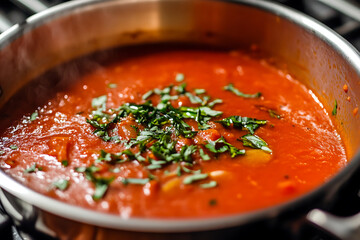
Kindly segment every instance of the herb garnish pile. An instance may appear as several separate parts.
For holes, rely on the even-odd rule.
[[[144,102],[142,104],[126,103],[116,109],[106,109],[107,96],[103,95],[92,100],[92,106],[93,110],[86,121],[94,128],[93,133],[104,141],[122,144],[126,150],[116,153],[109,153],[102,149],[95,163],[105,163],[113,166],[119,164],[130,161],[138,161],[149,171],[148,178],[125,178],[121,180],[124,185],[131,184],[138,184],[143,185],[156,178],[150,171],[164,168],[172,164],[177,164],[176,176],[184,175],[183,184],[192,184],[204,180],[208,180],[198,186],[205,189],[216,187],[219,183],[210,179],[208,173],[203,173],[197,167],[193,156],[197,155],[205,162],[220,154],[229,153],[232,158],[245,154],[245,149],[239,149],[228,142],[222,136],[213,141],[208,139],[205,144],[183,145],[180,150],[176,145],[179,139],[194,139],[200,130],[206,130],[211,128],[209,121],[217,122],[228,128],[232,127],[248,131],[247,134],[238,139],[245,146],[260,149],[272,153],[267,143],[262,139],[254,134],[256,129],[267,123],[267,121],[246,117],[236,116],[220,119],[222,112],[213,109],[216,104],[222,104],[222,99],[213,99],[207,95],[205,89],[195,89],[191,92],[186,89],[186,82],[176,85],[171,85],[163,89],[154,89],[144,94],[142,98]],[[86,178],[95,184],[95,192],[93,196],[95,200],[101,199],[115,177],[105,178],[98,176],[99,168],[93,165],[92,166],[74,168],[78,172],[84,173]],[[116,134],[116,126],[127,118],[134,119],[137,125],[131,125],[136,131],[137,137],[129,139],[123,139]],[[259,98],[262,93],[250,94],[244,94],[230,84],[223,89],[233,92],[238,96],[248,98]],[[184,97],[189,99],[190,106],[184,106],[174,107],[174,101]],[[197,124],[197,129],[192,127],[187,123],[188,119],[193,119]],[[181,82],[185,79],[183,74],[177,74],[176,82]],[[154,98],[159,99],[157,105],[149,98]]]

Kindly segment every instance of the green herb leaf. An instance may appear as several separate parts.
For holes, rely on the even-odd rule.
[[[33,165],[24,170],[24,173],[29,173],[36,172],[36,170],[41,171],[42,171],[43,168],[42,167],[37,165],[37,163],[34,163]]]
[[[114,179],[114,177],[106,178],[99,177],[95,176],[95,172],[96,173],[101,169],[93,165],[89,167],[79,167],[75,168],[75,171],[80,172],[85,174],[86,179],[93,182],[95,185],[95,191],[92,197],[93,197],[94,200],[98,200],[102,198],[106,192],[110,184]]]
[[[232,125],[236,128],[240,128],[240,129],[244,128],[250,131],[251,134],[253,134],[255,130],[260,126],[258,125],[263,125],[267,123],[267,121],[265,120],[260,120],[252,118],[237,116],[232,116],[215,122],[218,122],[222,124],[222,125],[226,127],[230,127]]]
[[[202,184],[200,184],[200,187],[204,189],[213,188],[217,186],[217,182],[215,181],[210,181],[210,182]]]
[[[213,100],[213,101],[208,103],[207,106],[211,108],[215,106],[217,104],[223,103],[223,100],[221,99],[217,99]]]
[[[260,92],[253,94],[246,94],[241,92],[237,89],[234,87],[232,83],[228,84],[228,85],[224,87],[224,90],[230,91],[231,92],[238,96],[245,98],[258,98],[262,95],[261,94]]]
[[[249,134],[247,134],[243,136],[242,135],[241,139],[243,143],[244,146],[248,146],[249,147],[263,150],[263,151],[271,153],[272,151],[268,146],[268,145],[264,140],[259,137],[255,135]]]
[[[117,88],[117,84],[115,83],[109,83],[107,86],[107,87],[112,89]]]
[[[206,161],[210,160],[210,156],[207,154],[205,154],[204,150],[201,148],[199,148],[199,153],[201,158],[205,161]]]
[[[337,101],[335,98],[334,107],[332,111],[332,114],[334,117],[337,113],[338,103],[337,105]]]
[[[192,104],[202,104],[203,100],[199,97],[188,92],[187,93],[186,91],[185,96],[187,96]]]
[[[107,97],[106,95],[102,95],[102,96],[95,98],[92,99],[92,108],[97,109],[97,108],[101,108],[105,109],[106,101],[107,101]]]
[[[177,82],[181,82],[184,81],[185,77],[186,76],[182,73],[177,73],[175,79]]]
[[[105,194],[110,184],[114,179],[114,177],[110,177],[112,178],[96,178],[95,185],[95,191],[92,197],[93,197],[94,200],[100,200]]]
[[[62,160],[61,163],[63,166],[67,167],[69,164],[68,160]]]
[[[155,91],[151,90],[149,91],[142,96],[142,99],[145,100],[149,98],[154,92]]]
[[[13,150],[17,150],[18,148],[18,146],[14,145],[10,145],[9,148]]]
[[[183,181],[184,184],[192,184],[194,182],[208,178],[208,174],[204,173],[205,174],[195,174],[185,177]]]
[[[217,200],[215,199],[211,199],[210,201],[209,199],[209,204],[210,206],[214,206],[217,205]]]
[[[149,182],[149,178],[124,178],[123,177],[122,182],[124,185],[131,184],[144,185]]]
[[[1,150],[0,152],[0,156],[5,154],[5,151]]]
[[[281,117],[275,110],[269,109],[268,112],[271,117],[275,118],[280,119]]]
[[[194,89],[194,91],[196,95],[200,95],[206,93],[206,90],[204,89]]]
[[[245,154],[245,150],[241,149],[238,149],[229,143],[225,141],[226,140],[222,137],[214,141],[208,141],[208,144],[205,145],[206,148],[215,153],[223,153],[228,151],[230,153],[231,157],[232,158],[233,158],[239,155],[243,155]]]
[[[31,114],[30,119],[30,121],[34,121],[38,116],[38,112],[36,110],[35,112]]]
[[[63,191],[67,189],[69,185],[69,181],[65,179],[61,179],[57,181],[52,184],[52,185],[58,189]]]

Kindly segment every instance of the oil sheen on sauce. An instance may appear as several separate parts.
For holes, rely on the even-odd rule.
[[[120,50],[114,54],[94,60],[90,58],[70,64],[65,72],[75,71],[77,74],[65,74],[49,88],[45,83],[19,98],[12,99],[3,110],[1,119],[0,168],[20,182],[41,193],[78,206],[128,217],[161,218],[204,218],[246,212],[271,206],[290,200],[311,190],[323,183],[347,163],[345,147],[329,116],[309,89],[285,73],[269,65],[266,61],[252,57],[239,51],[222,51],[187,48],[153,49],[139,49]],[[172,133],[171,138],[176,144],[175,149],[179,153],[183,146],[194,146],[187,163],[183,161],[171,162],[149,169],[150,163],[165,160],[148,150],[155,141],[147,144],[140,160],[127,155],[121,156],[125,161],[111,162],[101,159],[101,149],[105,159],[126,149],[126,143],[135,138],[146,128],[131,116],[123,117],[106,131],[111,140],[106,141],[94,132],[95,128],[87,122],[93,115],[93,111],[115,109],[127,103],[143,104],[150,99],[156,108],[164,89],[172,85],[169,95],[175,96],[170,102],[175,109],[182,106],[199,107],[201,103],[193,103],[190,98],[210,96],[211,100],[222,99],[210,108],[223,113],[209,120],[207,128],[200,129],[194,118],[184,120],[195,134],[190,138]],[[239,116],[266,120],[266,124],[259,126],[253,133],[266,142],[271,152],[252,147],[244,146],[241,137],[249,133],[248,129],[225,126],[217,121],[232,116]],[[246,154],[231,158],[229,150],[222,153],[213,153],[205,145],[221,137],[238,150],[244,149]],[[88,176],[111,181],[107,189],[98,199],[94,199],[95,182]],[[245,94],[261,93],[261,96],[251,98],[239,96],[223,88],[230,85]],[[206,177],[185,184],[184,179],[196,173],[200,170]],[[143,94],[158,88],[159,94],[153,93],[144,100]],[[87,175],[84,168],[94,166],[97,171]],[[200,156],[199,147],[210,159],[205,160]],[[140,179],[140,182],[127,182],[123,179]],[[130,148],[133,153],[139,152],[139,146]],[[187,95],[178,90],[186,85]],[[81,72],[75,66],[88,65]],[[54,75],[46,74],[42,78],[49,80]],[[217,143],[216,149],[223,147],[225,143]],[[171,122],[162,127],[171,129]]]

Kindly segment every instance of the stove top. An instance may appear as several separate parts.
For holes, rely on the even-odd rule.
[[[360,51],[360,0],[347,1],[343,0],[273,0],[273,2],[277,2],[297,10],[311,16],[334,30],[352,44],[356,48]],[[16,23],[20,23],[30,16],[47,8],[69,0],[6,0],[0,2],[0,33]],[[335,201],[330,211],[334,214],[341,216],[349,216],[360,212],[360,196],[359,192],[360,186],[360,176],[355,176],[352,182],[344,192],[340,192],[338,196],[344,196]],[[30,234],[21,231],[11,224],[1,224],[9,219],[5,216],[1,216],[2,210],[0,204],[0,238],[6,240],[10,239],[17,240],[21,240],[46,239],[47,237]],[[333,240],[334,238],[314,228],[309,227],[302,230],[301,235],[293,238],[297,239],[326,240]],[[269,238],[268,235],[263,237]],[[280,236],[282,234],[274,234]]]

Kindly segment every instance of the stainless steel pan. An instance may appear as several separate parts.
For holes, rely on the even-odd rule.
[[[300,79],[316,93],[330,113],[335,99],[340,107],[336,118],[339,128],[348,146],[347,153],[352,160],[349,165],[320,187],[305,195],[286,203],[257,211],[218,218],[179,220],[144,219],[136,218],[124,219],[118,216],[101,213],[66,204],[42,195],[20,184],[0,170],[1,201],[7,213],[15,223],[23,228],[48,236],[64,239],[209,239],[227,238],[278,228],[290,233],[296,233],[310,210],[316,208],[327,209],[339,192],[348,185],[360,170],[360,156],[358,152],[360,145],[360,121],[358,116],[353,116],[353,109],[360,105],[360,57],[356,50],[335,33],[304,15],[272,3],[260,1],[172,0],[81,0],[62,4],[44,11],[27,19],[26,23],[17,25],[0,35],[0,85],[1,89],[0,106],[5,104],[8,99],[23,86],[52,67],[80,56],[100,50],[120,46],[148,43],[174,42],[197,43],[236,48],[246,48],[256,43],[264,53],[287,65],[287,70],[296,78]],[[329,218],[323,213],[314,211],[307,218],[316,221],[320,219],[327,226]],[[346,83],[349,87],[350,102],[346,101],[342,87]],[[350,231],[345,231],[349,238],[354,237]],[[343,220],[343,229],[348,226]]]

